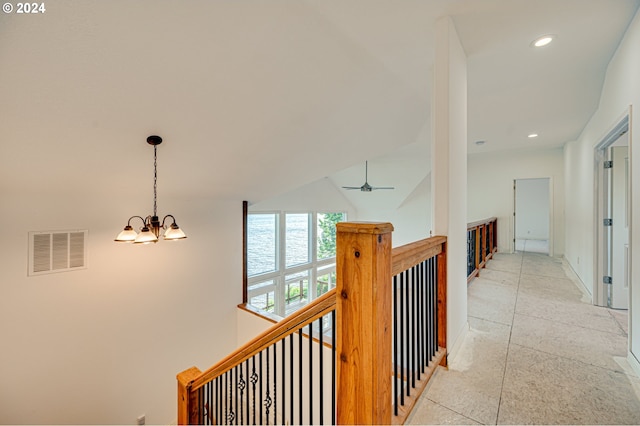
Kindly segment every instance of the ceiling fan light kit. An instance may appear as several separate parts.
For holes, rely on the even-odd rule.
[[[344,186],[341,188],[348,190],[359,190],[363,192],[370,192],[374,190],[392,190],[396,188],[392,187],[375,187],[371,186],[368,182],[368,161],[365,161],[365,183],[360,186]]]

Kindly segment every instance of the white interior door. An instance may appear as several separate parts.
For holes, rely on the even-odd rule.
[[[514,242],[516,251],[523,251],[550,254],[549,248],[550,238],[550,178],[532,178],[530,179],[515,179],[514,184],[515,213],[514,218]]]
[[[629,154],[628,146],[617,146],[613,145],[611,156],[613,162],[611,180],[611,219],[612,217],[610,254],[611,264],[611,279],[610,307],[617,309],[628,309],[629,297],[629,172]]]

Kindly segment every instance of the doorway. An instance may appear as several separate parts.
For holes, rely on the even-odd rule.
[[[514,243],[515,251],[550,254],[550,178],[533,178],[529,179],[514,179]]]
[[[630,184],[629,143],[628,117],[618,124],[596,148],[596,156],[598,172],[597,210],[598,216],[596,279],[594,285],[594,304],[615,309],[628,309],[629,303],[630,263],[630,249],[629,230],[631,197]]]

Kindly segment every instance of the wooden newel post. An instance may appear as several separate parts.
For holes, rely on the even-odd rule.
[[[191,368],[182,372],[177,375],[178,387],[178,412],[177,425],[189,425],[198,423],[199,408],[197,402],[196,393],[191,391],[191,385],[194,379],[198,377],[202,372],[196,367],[191,367]]]
[[[392,317],[391,236],[394,227],[389,223],[367,223],[346,222],[337,224],[337,270],[336,301],[337,324],[336,353],[338,358],[337,367],[337,424],[391,424],[392,402],[391,388],[392,370]]]

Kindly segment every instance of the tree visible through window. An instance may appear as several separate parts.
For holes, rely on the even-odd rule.
[[[318,213],[318,259],[324,259],[336,256],[336,224],[344,220],[344,213]]]

